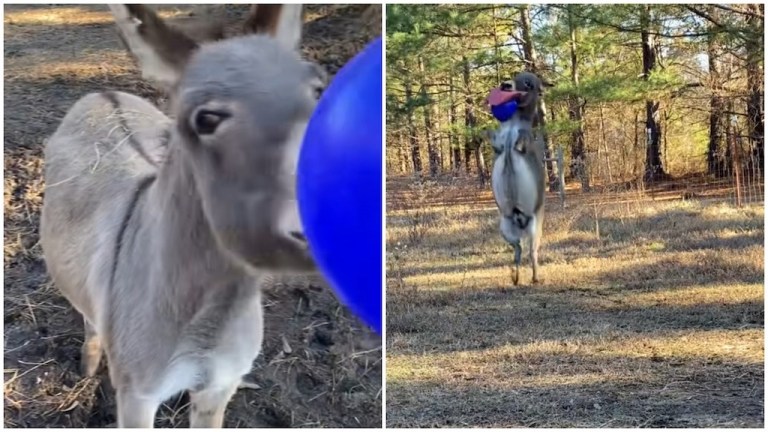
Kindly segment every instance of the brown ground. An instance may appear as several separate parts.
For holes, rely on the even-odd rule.
[[[136,69],[120,46],[106,6],[5,6],[5,153],[4,339],[4,411],[6,427],[97,427],[115,424],[115,403],[105,368],[95,379],[83,379],[78,372],[82,327],[78,316],[50,283],[42,260],[37,231],[43,187],[42,145],[71,105],[88,92],[110,89],[127,91],[155,99],[157,95],[150,85],[141,81]],[[321,281],[292,280],[279,283],[267,292],[267,333],[263,351],[255,363],[251,378],[262,388],[239,391],[227,410],[226,427],[381,427],[381,340],[344,309]],[[333,73],[380,32],[380,6],[372,16],[359,17],[364,7],[311,5],[308,9],[304,38],[305,53]],[[179,397],[162,407],[157,427],[186,427],[186,397]],[[240,26],[246,6],[227,6],[226,15],[230,28]],[[183,15],[188,8],[162,7],[166,17],[189,21]]]
[[[760,202],[736,209],[728,199],[669,199],[666,191],[651,191],[643,197],[633,192],[584,195],[570,191],[563,210],[554,196],[548,197],[540,262],[542,283],[532,286],[526,251],[520,286],[512,287],[509,267],[513,254],[498,232],[498,213],[489,190],[459,182],[428,182],[422,186],[407,178],[390,178],[387,183],[387,427],[481,426],[496,427],[764,427],[764,205]]]

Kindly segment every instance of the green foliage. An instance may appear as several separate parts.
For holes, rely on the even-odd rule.
[[[410,119],[422,141],[427,138],[424,128],[426,115],[435,115],[433,131],[452,138],[433,143],[441,148],[483,136],[483,130],[497,126],[484,102],[489,90],[531,64],[524,54],[524,44],[532,45],[537,55],[536,72],[553,86],[546,88],[544,99],[554,116],[547,115],[547,131],[558,140],[558,145],[569,145],[570,133],[581,127],[586,133],[586,151],[595,152],[597,136],[612,136],[627,147],[644,140],[645,136],[634,137],[634,127],[626,117],[645,119],[645,101],[653,101],[666,110],[674,110],[676,120],[662,126],[674,142],[666,145],[685,147],[682,158],[706,153],[708,123],[702,112],[708,100],[707,42],[716,41],[723,55],[732,53],[731,64],[754,58],[762,68],[763,43],[762,20],[750,19],[748,13],[730,13],[711,5],[586,4],[513,6],[469,4],[455,5],[387,5],[387,115],[395,128],[401,128]],[[589,107],[605,106],[607,119],[600,123],[595,117],[585,117],[580,123],[570,120],[569,110],[575,102],[591,116],[597,111]],[[647,34],[656,56],[656,65],[646,76],[643,72],[642,32]],[[727,70],[730,87],[743,85],[743,68],[731,67]],[[614,146],[612,159],[624,161],[635,154],[636,150]],[[474,126],[466,127],[465,111],[467,100],[476,120]],[[523,12],[530,18],[530,38],[526,41],[523,32]],[[619,129],[607,131],[593,130],[600,124]],[[469,82],[464,81],[464,65],[469,69]],[[739,11],[747,10],[745,5],[736,5]],[[406,88],[411,88],[410,97],[406,97]],[[454,115],[452,124],[448,116],[452,111]],[[695,125],[685,120],[696,119]]]

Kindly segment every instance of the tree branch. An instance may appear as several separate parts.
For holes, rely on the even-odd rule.
[[[626,27],[616,24],[606,22],[590,17],[582,15],[576,12],[572,12],[573,14],[582,19],[589,20],[597,24],[612,28],[619,31],[629,33],[640,33],[644,31],[639,28]],[[646,34],[667,38],[688,38],[709,36],[709,32],[684,33],[674,34],[662,33],[646,30],[645,31]],[[556,8],[564,9],[564,7],[560,5],[550,5],[551,7]]]
[[[723,10],[749,16],[760,19],[764,19],[764,15],[756,13],[746,10],[736,9],[729,6],[724,5],[720,4],[712,4],[712,6]]]

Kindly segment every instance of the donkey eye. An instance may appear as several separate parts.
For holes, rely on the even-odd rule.
[[[209,135],[214,133],[223,120],[229,117],[228,113],[206,110],[200,110],[195,115],[193,122],[193,128],[198,135]]]
[[[313,95],[315,99],[315,100],[319,100],[323,93],[323,89],[324,90],[323,86],[315,86],[317,87],[313,87]]]
[[[534,90],[534,83],[530,80],[526,80],[525,85],[528,91],[530,91]]]

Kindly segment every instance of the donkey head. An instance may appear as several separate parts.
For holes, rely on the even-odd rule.
[[[303,61],[295,48],[300,36],[301,20],[289,20],[290,28],[286,28],[280,14],[273,14],[274,23],[265,27],[271,29],[271,33],[233,38],[199,46],[184,35],[167,26],[152,12],[140,6],[111,5],[124,38],[142,67],[144,75],[171,89],[175,122],[172,145],[181,147],[180,153],[190,167],[206,218],[220,246],[242,263],[255,268],[278,271],[311,271],[313,267],[299,217],[295,189],[295,175],[299,152],[307,124],[326,77],[319,66]]]
[[[517,74],[514,79],[514,90],[525,92],[525,96],[523,96],[519,103],[519,108],[521,115],[524,119],[529,120],[533,118],[538,108],[537,104],[543,91],[543,84],[541,79],[536,75],[530,72],[525,71]]]

